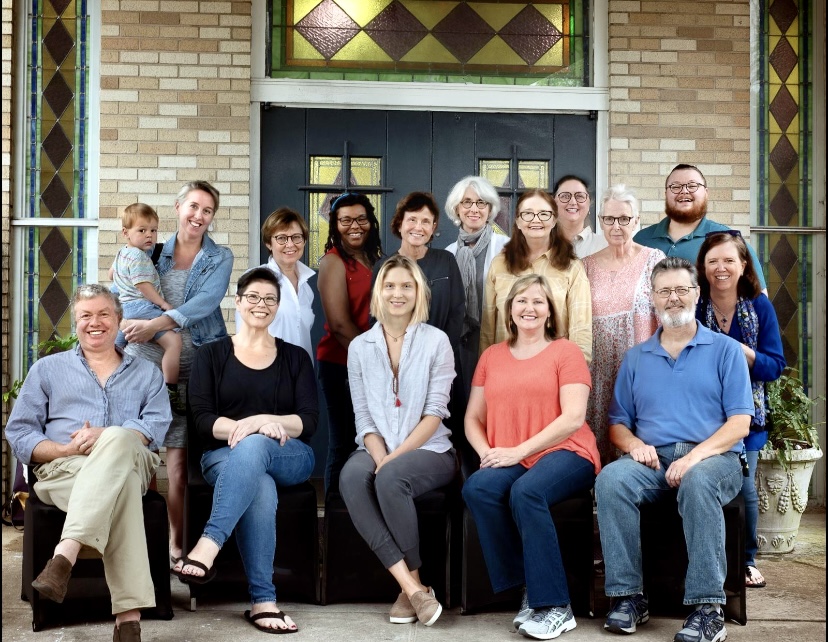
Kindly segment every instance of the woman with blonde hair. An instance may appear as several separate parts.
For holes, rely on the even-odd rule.
[[[546,191],[534,188],[523,193],[517,202],[511,238],[501,253],[493,261],[486,280],[484,302],[481,318],[480,352],[506,339],[508,318],[504,304],[514,282],[525,274],[539,274],[545,277],[552,295],[554,305],[555,323],[559,337],[566,337],[578,345],[589,363],[592,355],[592,320],[589,284],[581,262],[576,256],[573,247],[556,225],[554,200]]]
[[[372,328],[351,342],[348,357],[348,370],[355,417],[358,448],[343,467],[340,478],[340,492],[357,530],[400,586],[401,593],[389,612],[391,623],[419,622],[430,627],[440,615],[442,608],[431,589],[423,584],[419,575],[420,559],[417,515],[413,500],[417,496],[450,483],[456,474],[457,465],[449,429],[444,425],[452,382],[455,375],[453,353],[446,333],[424,322],[428,317],[430,292],[424,276],[414,260],[400,254],[389,258],[379,269],[371,300],[371,313],[378,321]]]

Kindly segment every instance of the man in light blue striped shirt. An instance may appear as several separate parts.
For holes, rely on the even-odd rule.
[[[124,354],[114,346],[122,313],[118,298],[101,285],[80,285],[75,294],[72,305],[79,345],[74,350],[40,358],[29,371],[6,427],[6,437],[16,457],[26,464],[33,464],[36,478],[34,489],[41,500],[68,513],[56,553],[32,585],[43,597],[62,603],[75,560],[82,549],[95,551],[102,556],[116,620],[114,640],[124,642],[140,642],[140,609],[156,606],[143,522],[142,498],[161,460],[157,453],[172,420],[168,395],[160,370],[150,362]]]

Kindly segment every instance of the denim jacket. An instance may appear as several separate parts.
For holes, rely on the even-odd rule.
[[[228,288],[234,259],[231,249],[218,245],[206,235],[203,238],[202,247],[193,264],[186,285],[184,295],[185,303],[177,308],[166,312],[180,327],[190,329],[193,345],[198,346],[228,336],[220,304]],[[158,273],[162,277],[174,267],[173,255],[177,234],[173,236],[165,242],[157,265]]]

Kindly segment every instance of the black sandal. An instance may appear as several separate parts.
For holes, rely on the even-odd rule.
[[[244,614],[244,618],[259,631],[272,634],[288,634],[298,632],[299,628],[276,628],[263,626],[258,624],[258,620],[265,619],[274,619],[281,620],[287,627],[287,624],[284,619],[287,614],[282,610],[275,612],[262,612],[251,616],[251,611],[247,610]]]
[[[210,582],[216,576],[216,570],[214,566],[209,568],[204,564],[196,560],[193,560],[186,556],[181,559],[182,566],[180,571],[170,570],[175,575],[184,583],[201,585]],[[183,573],[183,568],[188,565],[193,566],[204,571],[204,576],[199,576]]]
[[[749,588],[762,588],[766,586],[766,581],[756,567],[748,564],[745,568],[745,586]]]

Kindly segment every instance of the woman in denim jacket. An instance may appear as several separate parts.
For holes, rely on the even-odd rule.
[[[176,197],[175,206],[179,221],[177,233],[165,242],[157,266],[164,296],[173,308],[152,320],[126,320],[120,325],[128,342],[127,352],[150,360],[159,365],[163,352],[151,339],[159,331],[173,329],[182,334],[182,348],[177,398],[171,399],[175,413],[164,443],[169,483],[167,502],[170,526],[170,558],[175,564],[182,555],[183,535],[183,503],[186,480],[186,419],[183,410],[192,359],[196,347],[228,336],[220,304],[228,289],[233,263],[233,254],[229,248],[217,245],[207,234],[219,205],[219,192],[207,181],[193,181],[184,185]]]

